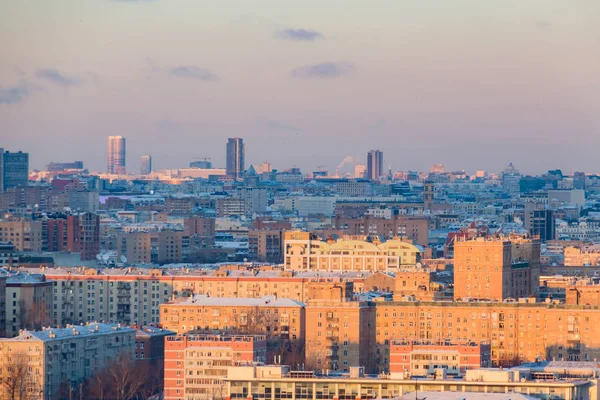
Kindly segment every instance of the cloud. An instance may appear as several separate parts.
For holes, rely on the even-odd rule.
[[[199,80],[204,81],[215,81],[219,79],[217,75],[207,69],[194,66],[179,66],[168,69],[168,73],[170,76],[184,78]]]
[[[545,29],[549,29],[553,27],[553,25],[551,22],[543,20],[540,20],[536,22],[536,25],[540,28]]]
[[[324,35],[318,31],[307,29],[302,28],[298,29],[287,28],[285,29],[281,29],[276,32],[276,37],[287,40],[298,41],[313,41],[321,39],[324,39]]]
[[[352,72],[355,68],[352,64],[344,62],[324,62],[321,63],[299,67],[291,71],[291,76],[295,78],[315,78],[328,79],[335,78],[346,75]]]
[[[39,69],[36,74],[37,77],[41,79],[47,80],[51,82],[60,86],[68,87],[73,86],[78,86],[83,83],[79,78],[75,77],[71,77],[55,69],[50,68],[48,69]]]
[[[17,85],[10,87],[5,87],[0,84],[0,104],[16,104],[22,101],[32,93],[32,88],[24,82],[22,82]]]

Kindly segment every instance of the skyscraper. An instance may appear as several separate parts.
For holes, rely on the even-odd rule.
[[[244,169],[245,155],[245,147],[242,138],[229,138],[226,148],[226,171],[227,175],[233,177],[234,179],[238,179],[242,178],[245,168]]]
[[[28,153],[3,151],[5,150],[0,147],[0,192],[4,192],[6,189],[21,186],[26,186],[28,181],[28,176],[29,160]]]
[[[149,155],[143,155],[140,160],[140,172],[142,175],[146,175],[151,173],[152,171],[152,157]]]
[[[108,154],[107,173],[112,174],[126,174],[126,141],[125,137],[121,136],[108,136]]]
[[[370,150],[367,155],[367,178],[371,180],[377,180],[383,173],[383,152],[379,150]]]

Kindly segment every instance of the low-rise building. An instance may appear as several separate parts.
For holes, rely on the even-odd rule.
[[[365,376],[361,367],[353,367],[348,374],[318,375],[311,371],[295,371],[286,366],[270,366],[251,366],[229,367],[227,379],[227,400],[246,400],[251,398],[279,400],[320,399],[355,400],[432,398],[432,396],[421,396],[425,393],[453,393],[452,399],[462,399],[469,395],[469,399],[484,399],[489,394],[507,393],[511,395],[501,399],[541,399],[572,400],[576,399],[591,400],[597,398],[597,380],[592,376],[577,376],[578,366],[574,365],[564,369],[565,373],[575,373],[571,379],[565,374],[541,373],[534,368],[524,368],[504,370],[494,369],[467,370],[467,374],[463,379],[447,378],[443,376],[416,379],[404,378],[396,379],[387,375],[377,376]]]

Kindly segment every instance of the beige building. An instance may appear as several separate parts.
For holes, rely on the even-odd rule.
[[[305,335],[305,316],[304,304],[290,299],[270,297],[258,298],[219,298],[202,295],[198,295],[183,299],[177,299],[160,306],[161,326],[179,334],[191,331],[208,332],[227,332],[235,334],[264,334],[267,338],[267,356],[281,355],[284,360],[301,355],[295,353],[302,352]]]
[[[130,264],[145,264],[156,263],[161,264],[182,262],[183,256],[183,244],[185,236],[183,232],[164,231],[158,232],[142,232],[122,233],[118,235],[116,243],[116,249],[119,256],[125,256]]]
[[[127,325],[135,324],[140,325],[159,324],[159,304],[167,302],[174,298],[188,297],[196,294],[222,298],[260,298],[266,296],[286,298],[305,303],[309,298],[309,287],[314,280],[326,278],[334,278],[353,283],[356,292],[368,291],[371,285],[381,285],[367,280],[372,274],[357,271],[337,272],[315,271],[283,271],[278,268],[266,267],[258,269],[253,269],[246,266],[223,266],[221,270],[209,270],[181,268],[158,269],[140,268],[20,268],[19,271],[35,274],[44,274],[53,284],[53,307],[52,316],[55,323],[60,325],[96,321],[118,322]]]
[[[384,271],[396,271],[404,265],[413,265],[420,261],[423,254],[423,249],[412,244],[396,238],[381,243],[376,236],[372,243],[363,239],[350,238],[337,240],[331,239],[323,241],[306,232],[285,232],[284,252],[286,269],[294,270],[337,271],[363,271],[367,272]]]
[[[364,366],[369,371],[375,368],[372,352],[375,346],[375,339],[373,327],[375,320],[375,309],[367,302],[352,301],[352,284],[342,283],[323,282],[321,287],[315,286],[311,289],[313,300],[308,301],[306,308],[306,348],[305,357],[306,369],[329,370],[333,371],[348,372],[350,367],[358,365]]]
[[[52,295],[52,290],[53,286],[52,282],[46,280],[45,275],[37,274],[18,273],[7,278],[6,283],[6,336],[10,337],[18,335],[21,329],[39,330],[44,326],[53,324],[52,311],[53,304]]]
[[[11,378],[10,366],[14,372],[20,365],[26,365],[28,369],[28,376],[25,383],[26,387],[27,399],[43,399],[50,400],[56,398],[56,394],[64,380],[74,386],[105,368],[107,364],[122,355],[133,358],[134,352],[136,330],[113,324],[95,323],[83,326],[68,326],[64,328],[46,328],[40,331],[22,331],[19,336],[11,339],[0,339],[0,362],[3,379]],[[8,393],[3,393],[1,397],[5,398]],[[5,390],[5,385],[0,390]]]
[[[524,297],[535,296],[539,286],[540,264],[540,243],[538,239],[528,239],[516,236],[506,237],[482,237],[469,240],[457,240],[454,245],[454,300],[469,298],[499,300]]]
[[[38,252],[42,250],[42,225],[41,221],[34,221],[26,219],[10,219],[8,220],[0,221],[0,242],[8,242],[13,244],[17,251],[27,251]]]
[[[564,266],[596,266],[600,264],[600,247],[593,247],[591,246],[582,248],[576,247],[570,247],[564,248]]]

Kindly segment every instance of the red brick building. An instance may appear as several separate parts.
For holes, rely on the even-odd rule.
[[[390,374],[394,375],[407,374],[414,376],[425,376],[433,374],[437,368],[444,368],[449,375],[464,375],[467,369],[474,369],[491,366],[491,351],[489,343],[463,342],[446,340],[438,341],[426,341],[394,340],[390,346]]]
[[[227,370],[229,366],[244,365],[249,365],[255,362],[266,362],[266,337],[262,335],[229,335],[225,336],[217,335],[205,335],[188,333],[183,335],[165,337],[165,363],[164,400],[180,400],[192,398],[213,399],[221,399],[225,398]]]

